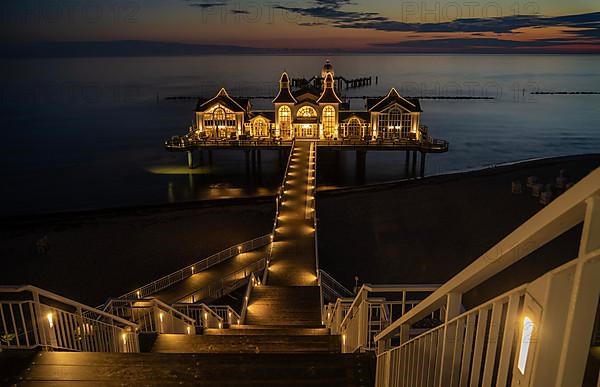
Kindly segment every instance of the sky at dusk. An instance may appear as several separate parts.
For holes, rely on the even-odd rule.
[[[506,52],[535,52],[600,53],[600,3],[596,0],[546,0],[535,2],[507,0],[487,1],[401,1],[379,0],[254,1],[246,0],[100,0],[88,1],[68,0],[2,0],[2,5],[3,43],[135,40],[195,44],[226,45],[273,49],[300,49],[304,50],[335,49],[365,52],[455,52],[484,49]]]

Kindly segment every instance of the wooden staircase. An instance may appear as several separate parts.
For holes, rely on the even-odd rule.
[[[320,291],[318,286],[266,286],[258,286],[253,289],[247,311],[245,324],[249,325],[270,326],[281,326],[322,327],[320,308]]]

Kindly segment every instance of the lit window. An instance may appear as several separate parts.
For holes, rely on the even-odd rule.
[[[316,117],[317,115],[317,113],[315,109],[309,106],[304,106],[298,110],[297,116],[300,117]]]
[[[356,138],[361,136],[361,125],[359,120],[355,118],[354,118],[349,121],[347,128],[347,136]]]
[[[325,106],[323,110],[323,126],[324,136],[326,137],[330,137],[333,133],[335,126],[335,108],[331,106]]]

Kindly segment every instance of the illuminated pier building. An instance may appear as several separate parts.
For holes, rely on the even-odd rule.
[[[308,83],[302,87],[293,90],[288,74],[284,72],[280,78],[278,93],[272,101],[273,110],[254,111],[249,100],[231,97],[223,87],[214,98],[199,100],[195,112],[195,121],[190,133],[196,139],[231,139],[248,138],[289,140],[293,139],[330,140],[352,139],[369,140],[379,139],[386,140],[410,139],[418,141],[427,138],[427,128],[420,125],[422,111],[418,99],[402,97],[395,89],[391,89],[387,95],[377,98],[368,98],[364,110],[350,110],[350,105],[337,94],[333,67],[329,61],[323,66],[321,88],[317,88]]]

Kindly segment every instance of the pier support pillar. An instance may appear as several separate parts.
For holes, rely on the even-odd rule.
[[[208,161],[209,165],[212,165],[212,150],[208,150],[207,153],[208,151]]]
[[[248,150],[246,150],[244,151],[245,155],[245,160],[246,172],[249,172],[250,168],[250,151]]]
[[[413,178],[416,177],[417,156],[417,151],[412,151],[412,176]]]
[[[422,179],[425,175],[425,171],[426,155],[427,153],[425,152],[421,152],[421,163],[420,172],[420,176]]]
[[[194,151],[191,150],[187,151],[188,164],[188,168],[191,169],[193,169],[194,168],[193,163],[193,152]]]
[[[260,167],[261,161],[261,150],[257,150],[257,162]]]
[[[410,151],[406,150],[405,153],[405,176],[408,177],[409,170],[410,164]]]

